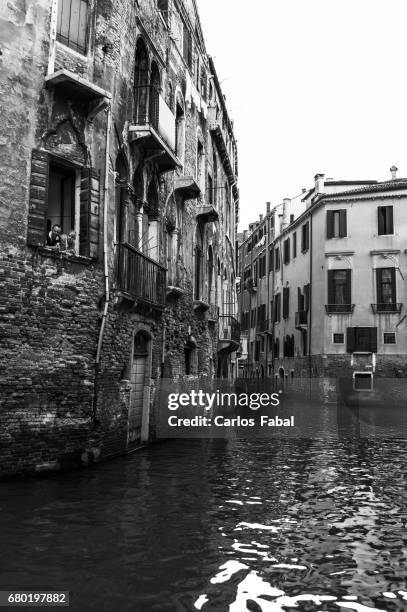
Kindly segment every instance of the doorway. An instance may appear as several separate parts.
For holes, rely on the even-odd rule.
[[[133,356],[130,380],[131,388],[130,395],[129,418],[128,445],[140,443],[142,435],[143,413],[143,408],[148,400],[145,388],[146,373],[147,375],[149,338],[145,332],[141,331],[135,335],[134,339]]]

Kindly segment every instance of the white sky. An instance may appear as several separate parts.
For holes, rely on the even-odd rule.
[[[394,163],[399,169],[398,177],[407,176],[407,4],[405,0],[241,0],[197,0],[208,53],[213,55],[228,107],[234,120],[239,153],[239,182],[241,197],[240,227],[244,228],[265,211],[265,202],[279,203],[284,197],[293,197],[301,192],[301,188],[312,186],[314,175],[319,172],[336,179],[369,179],[386,180],[390,178],[389,168]]]

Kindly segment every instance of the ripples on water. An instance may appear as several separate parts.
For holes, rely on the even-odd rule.
[[[71,590],[72,610],[122,611],[221,612],[338,611],[407,610],[406,561],[407,547],[406,464],[407,444],[403,441],[347,439],[326,440],[247,440],[177,441],[161,444],[133,456],[92,469],[39,480],[6,482],[1,485],[0,520],[2,560],[1,588]]]

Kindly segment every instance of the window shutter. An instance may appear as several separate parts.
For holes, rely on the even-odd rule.
[[[347,268],[346,273],[346,301],[347,305],[352,303],[351,290],[351,270]]]
[[[356,328],[352,327],[348,327],[350,328],[347,328],[347,352],[352,354],[355,350],[355,339],[356,341],[355,334]]]
[[[333,211],[328,210],[327,213],[326,217],[327,225],[327,239],[333,238],[334,234],[334,218]]]
[[[385,227],[384,229],[385,223],[385,212],[384,207],[379,206],[378,209],[378,234],[382,236],[385,232]]]
[[[32,152],[29,198],[27,244],[33,246],[44,245],[46,241],[46,219],[48,203],[49,164],[48,155],[46,152],[34,149]]]
[[[391,268],[391,274],[392,292],[392,302],[395,303],[396,303],[396,279],[395,272],[396,272],[395,268]]]
[[[376,268],[376,285],[377,299],[377,303],[382,303],[383,301],[382,288],[382,269],[378,268],[377,270]]]
[[[346,237],[347,235],[347,213],[346,209],[343,209],[339,211],[339,237]]]
[[[373,353],[377,353],[377,327],[373,327],[375,328],[370,328],[370,351]]]
[[[297,234],[295,231],[293,234],[293,257],[294,259],[297,255]]]
[[[334,270],[328,270],[328,304],[334,304],[335,295],[334,286]]]
[[[309,310],[309,305],[310,307],[309,301],[310,285],[308,284],[304,286],[304,310],[307,311]]]
[[[88,257],[96,258],[98,253],[99,229],[99,217],[100,177],[98,172],[91,168],[83,168],[81,176],[80,205],[80,234],[79,238],[80,250],[80,255]]]
[[[386,209],[386,226],[387,234],[392,234],[394,233],[393,220],[393,206],[387,206]]]

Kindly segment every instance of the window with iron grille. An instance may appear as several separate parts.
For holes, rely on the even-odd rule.
[[[393,212],[393,206],[378,206],[378,235],[388,235],[394,233]]]
[[[157,0],[157,7],[158,9],[161,13],[166,22],[168,23],[168,17],[169,13],[168,4],[168,0]]]
[[[59,0],[57,20],[57,40],[78,52],[84,54],[86,53],[87,40],[88,18],[89,4],[88,0]]]
[[[336,344],[344,344],[344,333],[333,333],[333,343]]]
[[[396,343],[396,333],[394,332],[384,332],[383,337],[383,342],[384,344],[388,344],[395,345]]]

